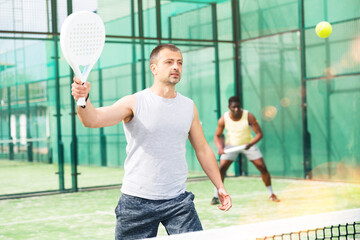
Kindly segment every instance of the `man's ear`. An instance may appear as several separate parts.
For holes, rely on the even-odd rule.
[[[155,64],[151,64],[150,67],[152,74],[155,75],[156,67],[156,65]]]

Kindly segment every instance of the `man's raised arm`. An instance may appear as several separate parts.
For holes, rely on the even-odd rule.
[[[136,99],[135,95],[129,95],[122,98],[110,106],[95,108],[92,104],[89,97],[86,103],[85,109],[79,106],[77,108],[77,114],[80,120],[85,127],[94,128],[98,128],[115,125],[123,121],[127,122],[131,120],[134,114]],[[74,78],[74,82],[72,85],[72,95],[76,101],[79,97],[85,97],[89,96],[91,85],[88,81],[83,86],[81,82],[78,78]]]

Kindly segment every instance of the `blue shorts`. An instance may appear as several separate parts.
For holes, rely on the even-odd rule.
[[[132,196],[124,194],[121,195],[118,205],[115,209],[116,219],[115,240],[125,239],[139,239],[156,237],[158,229],[160,223],[162,223],[169,235],[197,231],[201,231],[202,227],[193,202],[195,196],[190,192],[185,192],[177,197],[169,200],[151,200]]]

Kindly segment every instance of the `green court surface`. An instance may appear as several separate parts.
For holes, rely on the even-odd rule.
[[[273,179],[273,187],[281,200],[280,204],[267,201],[267,192],[260,178],[256,177],[228,177],[225,182],[228,192],[232,195],[233,207],[229,212],[222,212],[210,204],[213,192],[213,186],[209,180],[187,182],[188,191],[195,193],[195,202],[197,210],[205,230],[245,224],[306,215],[351,209],[360,208],[360,184],[299,180],[293,180]],[[120,194],[119,188],[110,190],[104,190],[53,195],[0,201],[0,239],[113,239],[115,218],[114,211]],[[160,226],[159,236],[166,235],[165,230]]]

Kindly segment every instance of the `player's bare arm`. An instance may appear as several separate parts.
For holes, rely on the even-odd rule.
[[[222,182],[217,162],[214,154],[211,149],[206,140],[200,123],[197,109],[194,104],[194,116],[189,135],[189,139],[196,153],[197,158],[204,171],[215,186],[218,190],[220,199],[222,205],[217,207],[220,209],[226,211],[230,209],[232,205],[230,196],[226,191]]]
[[[87,101],[86,108],[77,107],[77,113],[80,120],[85,127],[94,128],[98,128],[116,125],[122,121],[127,122],[131,120],[133,116],[136,103],[136,99],[135,95],[130,95],[122,98],[116,102],[112,105],[104,107],[96,108],[91,104],[90,97],[88,101]],[[74,78],[74,82],[72,85],[72,95],[76,100],[81,97],[85,97],[89,95],[91,84],[87,81],[83,86],[78,78]]]
[[[246,146],[246,149],[248,149],[262,139],[263,135],[263,134],[262,130],[255,117],[253,114],[249,113],[248,116],[248,120],[249,124],[252,128],[252,129],[256,135],[255,136],[251,142]]]
[[[218,149],[218,154],[222,154],[224,153],[224,149],[223,132],[225,127],[225,123],[223,115],[218,121],[218,125],[217,125],[214,138],[214,142]]]

